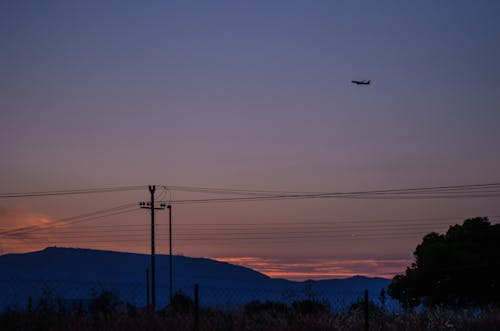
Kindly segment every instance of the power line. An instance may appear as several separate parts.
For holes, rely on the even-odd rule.
[[[316,222],[306,221],[302,223],[292,222],[270,222],[266,224],[252,223],[190,223],[197,231],[184,232],[188,225],[181,225],[175,239],[181,242],[198,242],[217,245],[234,241],[253,242],[260,242],[264,241],[268,244],[292,244],[295,240],[334,241],[371,240],[413,238],[424,235],[430,227],[449,225],[446,221],[452,218],[444,218],[401,220],[403,219],[380,220],[371,220],[372,224],[362,224],[363,220],[351,220]],[[153,201],[163,197],[167,191],[183,191],[193,193],[228,195],[239,195],[235,197],[221,197],[198,199],[186,199],[167,201],[171,203],[201,203],[284,200],[289,199],[430,199],[453,198],[487,198],[500,196],[500,183],[412,188],[343,192],[303,192],[239,190],[216,188],[165,186],[157,197],[152,191],[151,206],[155,206]],[[110,243],[108,242],[127,243],[143,242],[146,240],[137,238],[145,230],[119,229],[114,231],[94,230],[94,235],[83,231],[71,232],[67,226],[111,216],[138,211],[136,203],[123,205],[54,221],[47,224],[2,230],[0,234],[5,237],[24,240],[27,234],[55,235],[50,240],[72,245],[76,242],[80,244]],[[15,193],[0,194],[0,198],[12,198],[86,194],[143,190],[146,186],[124,186],[112,188]],[[114,232],[121,237],[111,239],[104,233]],[[217,226],[217,224],[228,228],[203,228],[198,225]],[[254,228],[242,228],[242,226],[261,226],[261,232]],[[313,231],[309,230],[311,225],[324,225]],[[66,232],[57,230],[57,226],[65,226]],[[160,234],[160,239],[166,239],[166,234]],[[277,225],[287,226],[285,230]],[[329,229],[329,226],[335,226],[335,230]],[[220,233],[210,233],[211,229]],[[300,228],[308,226],[305,231]],[[152,225],[152,231],[157,225]],[[424,223],[428,221],[433,224]]]
[[[55,220],[49,223],[41,225],[36,225],[23,227],[6,230],[0,232],[0,235],[10,235],[15,234],[28,233],[36,231],[43,228],[53,227],[57,226],[66,225],[90,221],[108,216],[112,216],[133,211],[138,209],[130,210],[131,206],[132,207],[136,207],[136,203],[130,203],[123,205],[117,206],[79,215]]]
[[[209,222],[185,223],[178,224],[178,227],[185,226],[197,226],[197,227],[205,225],[210,227],[217,226],[260,226],[264,227],[271,226],[288,226],[307,225],[305,226],[314,225],[326,225],[353,224],[361,223],[364,225],[368,225],[375,223],[378,225],[383,224],[402,223],[407,224],[411,224],[415,223],[420,224],[430,224],[426,222],[434,222],[431,224],[449,224],[449,221],[464,220],[471,217],[465,216],[461,216],[457,217],[447,217],[425,218],[413,218],[409,219],[403,218],[379,219],[353,219],[349,220],[345,219],[336,220],[336,219],[321,221],[315,219],[299,221],[273,221],[267,220],[263,223],[252,222],[250,223],[213,223]],[[500,218],[500,216],[495,215],[487,217],[491,220],[494,218]]]
[[[256,228],[236,229],[232,228],[212,229],[208,228],[202,229],[179,229],[176,236],[208,236],[216,234],[230,235],[247,234],[275,234],[298,233],[334,233],[355,231],[368,232],[378,231],[383,232],[389,230],[402,230],[402,231],[434,228],[447,226],[449,224],[433,225],[428,225],[423,224],[410,226],[402,225],[376,226],[367,227],[359,226],[325,227],[311,229],[311,227],[293,228],[261,228],[263,229]],[[45,229],[35,232],[39,234],[51,234],[55,235],[74,234],[80,236],[95,236],[104,235],[108,233],[125,236],[130,235],[139,235],[149,233],[147,229],[120,229],[112,230],[110,229],[87,232],[76,230],[56,230]],[[159,235],[165,234],[169,231],[165,231]]]
[[[164,189],[176,191],[203,193],[228,194],[255,195],[266,195],[270,196],[283,195],[320,195],[347,194],[340,192],[325,192],[297,191],[275,190],[261,190],[239,189],[216,188],[188,186],[170,186],[164,185]],[[492,187],[496,189],[500,189],[500,183],[487,183],[485,184],[476,184],[462,185],[444,186],[426,187],[412,188],[392,189],[376,190],[362,191],[348,192],[348,194],[377,193],[396,193],[405,191],[412,192],[419,192],[421,193],[431,191],[446,191],[475,190],[488,188]]]
[[[259,199],[310,198],[322,198],[345,197],[353,198],[357,197],[372,198],[372,196],[377,196],[386,195],[390,198],[401,195],[410,195],[417,196],[424,195],[422,198],[434,198],[435,196],[426,196],[424,194],[437,194],[440,196],[452,198],[471,195],[475,194],[479,197],[490,196],[497,197],[500,193],[500,183],[495,183],[425,187],[373,190],[345,192],[320,192],[273,190],[259,190],[218,188],[187,186],[180,186],[162,185],[163,190],[158,197],[162,197],[166,191],[178,191],[196,193],[218,194],[229,195],[246,195],[247,197],[178,200],[177,203],[200,202],[233,201],[251,199]],[[139,186],[120,186],[100,188],[72,189],[64,190],[0,193],[0,198],[17,198],[50,196],[73,195],[103,193],[143,190],[148,187],[144,185]]]
[[[212,245],[219,244],[226,242],[241,241],[267,241],[272,242],[283,241],[292,244],[291,238],[292,239],[314,240],[314,242],[319,241],[327,241],[331,242],[333,239],[336,242],[340,240],[351,240],[386,239],[392,238],[396,239],[409,238],[414,238],[418,235],[422,235],[422,232],[412,232],[403,234],[399,233],[377,234],[366,234],[334,236],[335,235],[321,236],[308,236],[302,235],[284,236],[262,237],[235,237],[201,238],[177,238],[177,241],[192,242],[201,242],[205,241]]]
[[[115,187],[99,188],[77,189],[64,190],[46,191],[17,192],[11,193],[0,193],[0,198],[17,198],[36,197],[53,196],[74,195],[89,194],[104,193],[121,192],[143,190],[147,187],[145,186],[117,186]]]
[[[266,231],[263,233],[280,233],[301,232],[348,231],[372,231],[374,230],[381,231],[389,229],[414,229],[449,226],[449,223],[442,223],[438,224],[415,224],[411,225],[401,224],[375,225],[371,225],[367,226],[361,225],[326,226],[314,227],[315,230],[311,230],[311,227],[306,225],[299,227],[270,227],[264,227],[260,228],[256,227],[248,228],[237,228],[233,227],[223,228],[197,228],[180,228],[177,233],[178,235],[191,234],[209,235],[213,232],[220,233],[222,232],[226,235],[238,234],[243,233],[245,234]],[[117,229],[100,229],[89,232],[82,231],[81,229],[72,229],[62,228],[62,231],[57,229],[41,229],[36,233],[67,234],[73,234],[84,235],[89,234],[112,233],[119,234],[123,233],[127,234],[134,233],[147,233],[148,229],[120,229],[117,226]],[[307,229],[304,231],[300,231],[300,229]]]
[[[182,235],[185,231],[191,234],[210,235],[211,231],[222,232],[226,235],[245,233],[252,233],[260,229],[266,231],[266,233],[286,233],[292,230],[296,231],[305,228],[310,231],[310,225],[316,225],[315,229],[318,231],[327,231],[333,228],[337,231],[384,231],[388,229],[399,229],[397,228],[409,229],[428,228],[440,226],[451,226],[450,220],[464,219],[464,217],[445,217],[441,218],[404,219],[352,220],[346,221],[314,222],[304,221],[300,223],[294,222],[239,223],[182,223],[178,225],[179,233],[177,234]],[[96,219],[135,211],[135,204],[129,204],[91,213],[64,219],[62,220],[74,219],[73,222],[66,222],[62,228],[57,228],[58,223],[50,227],[46,226],[42,227],[15,229],[11,229],[13,235],[20,235],[32,232],[58,235],[76,233],[81,236],[89,234],[88,230],[91,230],[93,234],[106,233],[114,233],[118,234],[125,233],[143,233],[148,231],[143,225],[137,224],[127,224],[105,225],[83,226],[78,225],[70,227],[73,224]],[[155,224],[155,226],[164,229],[165,224]],[[197,232],[192,232],[194,228]]]
[[[293,234],[308,235],[328,235],[332,234],[337,235],[352,234],[350,235],[367,234],[381,234],[396,233],[401,234],[410,232],[414,233],[434,232],[437,228],[441,229],[450,225],[446,223],[441,224],[417,224],[408,226],[404,224],[392,224],[380,226],[374,225],[368,226],[356,225],[352,226],[348,225],[337,227],[330,226],[311,229],[310,227],[288,228],[246,228],[242,229],[234,228],[218,228],[213,231],[209,228],[201,229],[179,229],[176,236],[177,239],[202,237],[208,240],[218,239],[223,235],[224,240],[228,236],[253,236],[257,235],[267,238],[271,236],[281,237],[285,235]],[[109,233],[113,233],[122,237],[131,237],[144,236],[148,233],[146,229],[120,229],[112,230],[108,229],[89,232],[82,231],[79,229],[68,230],[66,227],[60,230],[41,229],[35,233],[46,236],[51,235],[58,239],[69,238],[77,238],[90,237],[95,238],[102,237],[109,238]],[[167,231],[160,233],[160,237],[167,236]],[[16,233],[17,237],[26,233]]]
[[[432,225],[437,224],[450,224],[450,221],[454,222],[458,220],[462,221],[476,216],[453,216],[443,217],[421,218],[406,218],[402,217],[385,219],[381,218],[373,219],[328,219],[326,220],[314,218],[310,219],[288,221],[270,220],[266,219],[265,223],[251,222],[240,222],[236,223],[232,222],[221,223],[205,222],[184,222],[177,224],[177,228],[192,228],[194,225],[198,230],[204,227],[211,228],[218,226],[229,227],[237,229],[242,227],[252,227],[256,226],[260,227],[297,226],[324,225],[338,226],[344,224],[356,224],[360,223],[364,226],[369,226],[374,223],[378,226],[379,225],[391,224],[395,223]],[[87,228],[96,229],[94,228],[137,227],[143,228],[145,225],[137,224],[129,224],[117,223],[119,224],[107,225],[77,226],[78,229]],[[500,219],[500,215],[487,216],[491,222],[496,218]],[[168,224],[156,222],[155,227],[163,227],[168,226]]]
[[[240,189],[216,188],[205,187],[185,186],[170,186],[164,185],[163,188],[168,191],[177,191],[182,192],[201,193],[216,194],[231,195],[266,195],[273,196],[277,194],[323,194],[328,192],[295,191],[275,190],[262,190]]]
[[[285,243],[293,244],[290,239],[298,239],[320,241],[328,241],[335,240],[335,242],[342,240],[359,240],[392,239],[413,238],[417,235],[421,235],[421,232],[414,232],[416,233],[395,234],[391,233],[386,235],[378,234],[374,235],[370,234],[349,236],[350,235],[338,236],[300,236],[298,235],[277,237],[279,236],[269,237],[233,237],[229,238],[225,237],[215,238],[178,238],[177,241],[184,242],[206,242],[212,245],[218,245],[226,242],[241,241],[267,241],[271,242],[286,241]],[[93,239],[91,238],[79,241],[75,243],[74,237],[69,237],[51,243],[64,244],[69,244],[99,243],[110,243],[110,239],[100,238]],[[139,238],[135,239],[131,238],[123,239],[113,239],[113,242],[137,242],[146,244],[145,240]],[[168,239],[165,235],[164,240]]]
[[[233,202],[244,202],[274,200],[299,199],[331,199],[335,198],[340,199],[433,199],[444,198],[448,199],[465,198],[477,198],[500,197],[500,183],[490,183],[486,184],[461,185],[411,188],[378,190],[343,192],[319,192],[306,193],[296,192],[269,194],[259,194],[260,191],[253,191],[239,190],[250,196],[241,197],[186,199],[181,199],[169,201],[171,203],[183,204],[202,203]],[[215,189],[211,191],[207,188],[200,188],[199,192],[210,193],[234,193],[234,190]],[[189,188],[193,191],[197,188]]]

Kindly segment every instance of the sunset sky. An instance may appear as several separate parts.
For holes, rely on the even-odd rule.
[[[490,183],[500,183],[500,1],[148,1],[27,1],[5,0],[0,2],[0,193],[63,190],[140,185],[143,189],[120,192],[21,198],[0,198],[0,254],[37,250],[48,246],[85,247],[149,253],[149,214],[137,204],[150,198],[146,185],[158,185],[157,197],[164,201],[241,196],[233,194],[186,192],[162,187],[177,186],[289,192],[345,192]],[[345,277],[357,274],[391,277],[412,263],[412,252],[424,234],[433,231],[441,232],[468,217],[488,216],[492,222],[500,222],[500,197],[466,199],[297,199],[293,200],[174,204],[174,252],[188,256],[208,257],[248,266],[272,276],[296,279]],[[72,223],[54,221],[127,204],[122,214]],[[167,211],[158,211],[158,252],[167,253]],[[352,80],[372,80],[370,86],[355,86]],[[5,232],[22,226],[30,229],[12,234]]]

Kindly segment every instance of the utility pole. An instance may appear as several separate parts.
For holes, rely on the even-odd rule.
[[[173,266],[172,245],[172,206],[169,204],[167,207],[169,211],[169,287],[170,303],[172,303],[173,295]]]
[[[139,202],[140,207],[146,209],[150,209],[151,213],[151,304],[153,312],[156,308],[156,304],[155,269],[155,209],[161,209],[159,210],[165,209],[165,204],[161,204],[159,207],[155,207],[154,201],[155,185],[149,185],[150,198],[150,202],[146,203],[147,202]]]

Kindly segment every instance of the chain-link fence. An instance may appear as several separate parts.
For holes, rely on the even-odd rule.
[[[211,324],[216,329],[224,329],[230,324],[245,325],[255,323],[257,319],[278,321],[292,314],[330,313],[329,312],[345,313],[363,298],[363,293],[328,293],[315,290],[311,287],[278,289],[262,288],[239,288],[191,285],[176,287],[171,300],[165,286],[157,287],[157,303],[155,311],[166,319],[168,325],[174,325],[178,328],[208,329]],[[14,312],[38,315],[42,313],[75,314],[86,318],[109,315],[130,317],[153,312],[146,284],[140,283],[82,282],[59,280],[28,280],[14,279],[0,281],[0,311],[5,315]]]
[[[86,306],[100,294],[105,293],[112,293],[118,301],[139,308],[144,308],[151,304],[151,300],[147,286],[142,283],[99,282],[95,281],[82,282],[63,280],[32,280],[12,279],[10,280],[0,280],[0,312],[10,308],[25,308],[36,305],[39,301],[57,303],[61,305],[70,307],[76,304]],[[199,288],[199,301],[200,307],[227,311],[240,309],[249,303],[257,301],[267,301],[284,303],[289,305],[295,302],[307,300],[324,303],[330,310],[338,312],[346,312],[353,304],[363,299],[363,291],[354,292],[330,291],[323,289],[316,289],[310,285],[284,287],[280,289],[259,287],[226,287],[205,285],[201,284]],[[168,288],[163,285],[156,288],[156,307],[160,309],[168,305],[170,301]],[[194,284],[175,287],[172,295],[183,296],[194,301]],[[380,297],[374,300],[380,301]]]
[[[417,312],[404,312],[378,294],[366,291],[352,292],[337,292],[322,291],[306,284],[302,288],[276,289],[254,288],[237,288],[193,285],[178,287],[170,300],[166,287],[159,287],[158,306],[154,310],[149,302],[145,284],[135,283],[72,282],[68,281],[22,280],[0,280],[0,330],[138,330],[292,330],[420,330],[424,329],[441,330],[495,330],[500,324],[500,314],[494,311],[484,312],[449,311],[442,309],[424,310]]]
[[[40,304],[50,304],[70,309],[77,305],[87,307],[92,300],[102,293],[112,293],[121,302],[137,307],[146,307],[145,290],[144,284],[134,283],[128,283],[124,284],[104,282],[80,282],[64,280],[26,280],[18,279],[16,280],[0,280],[0,312],[10,309],[26,309],[33,308]]]

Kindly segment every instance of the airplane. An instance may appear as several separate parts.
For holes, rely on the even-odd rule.
[[[371,80],[366,81],[366,80],[359,81],[357,80],[352,80],[351,82],[357,85],[369,85],[371,81]]]

